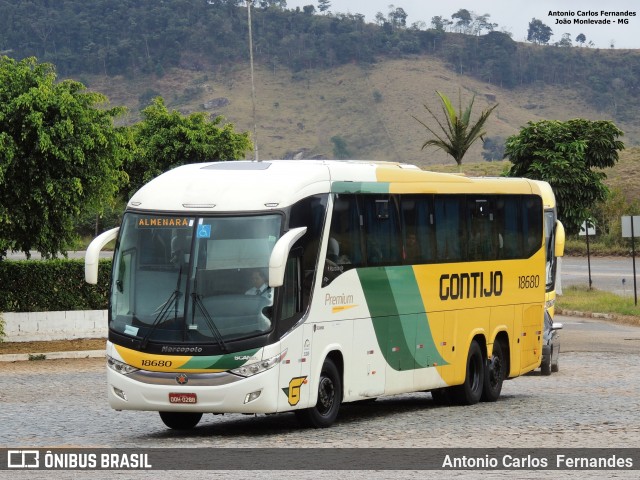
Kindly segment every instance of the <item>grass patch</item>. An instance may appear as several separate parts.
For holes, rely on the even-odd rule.
[[[571,286],[563,289],[563,295],[557,297],[556,304],[559,311],[578,311],[586,314],[595,313],[604,313],[613,315],[617,319],[629,324],[640,325],[640,307],[634,304],[634,297],[623,297],[610,292],[593,289],[589,290],[587,286]]]
[[[29,354],[28,356],[28,360],[31,361],[35,361],[46,360],[46,355],[44,354]]]

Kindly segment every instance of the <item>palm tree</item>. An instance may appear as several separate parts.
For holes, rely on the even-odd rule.
[[[446,121],[446,126],[442,123],[429,107],[425,103],[424,107],[436,121],[442,131],[442,135],[438,133],[425,123],[416,117],[413,117],[427,129],[436,138],[428,140],[422,145],[422,149],[432,146],[443,150],[448,154],[452,156],[458,165],[460,172],[463,157],[474,142],[479,138],[482,140],[486,132],[483,129],[488,118],[498,104],[484,110],[477,121],[472,126],[470,123],[471,112],[475,98],[475,94],[463,114],[461,104],[460,91],[459,94],[459,112],[455,111],[449,98],[443,93],[436,91],[442,102],[442,108]]]

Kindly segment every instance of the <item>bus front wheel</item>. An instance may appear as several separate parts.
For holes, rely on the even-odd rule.
[[[196,426],[202,417],[203,413],[191,412],[159,412],[161,419],[166,426],[172,429],[179,430],[189,430]]]
[[[471,343],[468,354],[466,369],[466,376],[463,384],[452,388],[452,394],[454,402],[459,405],[472,405],[478,403],[482,396],[485,372],[483,354],[478,342],[474,340]]]
[[[321,372],[318,386],[317,401],[315,406],[307,409],[294,411],[301,424],[306,427],[321,428],[325,428],[331,426],[335,421],[337,417],[342,397],[342,389],[340,373],[332,360],[327,358],[324,363]]]

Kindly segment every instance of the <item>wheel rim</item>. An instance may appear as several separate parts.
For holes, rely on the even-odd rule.
[[[333,383],[330,378],[326,377],[322,377],[320,381],[318,393],[318,397],[317,408],[318,412],[322,415],[326,415],[329,413],[333,406],[335,398],[335,389]]]

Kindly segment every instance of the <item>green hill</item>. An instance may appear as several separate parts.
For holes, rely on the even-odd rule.
[[[339,142],[352,158],[405,161],[428,167],[454,163],[437,150],[420,150],[428,132],[412,117],[429,120],[424,104],[439,110],[436,89],[455,99],[460,91],[466,104],[474,93],[476,113],[491,105],[500,104],[487,123],[487,137],[503,139],[514,134],[529,121],[577,118],[613,120],[625,133],[626,146],[640,145],[640,95],[640,51],[535,45],[514,42],[508,35],[495,31],[480,35],[466,35],[402,25],[390,17],[379,25],[364,22],[360,14],[315,14],[313,8],[288,10],[278,1],[254,2],[253,25],[255,68],[256,116],[255,132],[260,158],[334,157],[334,144]],[[112,104],[130,107],[125,123],[137,122],[141,110],[155,95],[162,95],[169,107],[187,113],[199,110],[222,116],[239,130],[254,132],[246,8],[240,0],[86,0],[45,1],[3,0],[0,21],[0,53],[20,58],[31,56],[55,64],[61,78],[71,77],[108,96]],[[463,161],[465,168],[477,163],[480,172],[504,167],[481,161],[481,144],[476,144]],[[632,186],[635,171],[618,166],[610,181]],[[620,163],[637,164],[638,155],[628,151]]]
[[[429,120],[424,104],[439,110],[436,89],[456,99],[460,88],[464,104],[476,93],[475,113],[495,103],[500,104],[487,123],[487,136],[505,138],[516,133],[529,121],[577,118],[616,120],[592,108],[577,92],[565,87],[539,85],[507,89],[454,73],[441,61],[429,56],[415,56],[405,59],[383,59],[372,65],[348,65],[327,69],[292,72],[285,68],[273,69],[257,64],[255,72],[257,127],[257,139],[261,158],[289,158],[295,155],[328,158],[333,156],[332,136],[343,138],[352,158],[411,162],[423,166],[453,162],[437,150],[420,150],[428,132],[413,117]],[[82,79],[93,89],[106,94],[113,104],[127,105],[130,109],[129,123],[137,119],[140,103],[154,94],[162,95],[171,108],[184,112],[203,111],[222,115],[238,129],[253,132],[250,72],[248,63],[236,63],[228,67],[207,71],[171,70],[162,77],[148,76],[131,79],[122,77],[86,76]],[[615,121],[625,133],[623,140],[627,146],[640,145],[640,126],[627,122]],[[466,156],[463,163],[480,162],[482,148],[479,142]]]

